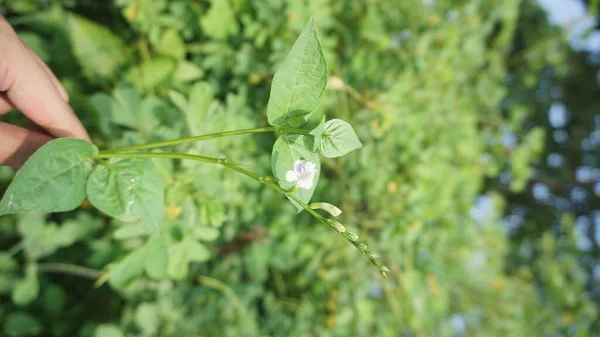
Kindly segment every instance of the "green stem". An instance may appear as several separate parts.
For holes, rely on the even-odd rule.
[[[24,241],[21,241],[19,242],[7,250],[6,252],[9,258],[17,254],[23,250],[25,246],[24,243]]]
[[[99,278],[102,274],[100,271],[93,269],[76,265],[61,263],[38,263],[38,269],[40,272],[53,273],[61,273],[74,275],[94,280]]]
[[[197,155],[193,155],[181,153],[113,153],[101,152],[92,158],[161,158],[182,159],[186,159],[218,164],[220,159],[209,157]]]
[[[185,159],[199,161],[220,165],[244,175],[253,179],[285,195],[294,201],[320,221],[327,223],[326,219],[312,209],[305,203],[297,197],[291,192],[270,181],[259,176],[252,172],[240,167],[227,159],[222,159],[211,157],[198,155],[194,155],[182,153],[153,153],[100,153],[93,158],[158,158]]]
[[[328,225],[341,234],[371,260],[372,263],[379,268],[383,276],[387,278],[386,273],[390,271],[378,261],[379,257],[367,249],[365,245],[357,240],[358,236],[353,233],[350,235],[341,224],[335,225],[335,221],[326,219],[293,194],[294,189],[287,190],[276,184],[266,177],[262,177],[252,172],[240,167],[227,159],[181,153],[159,153],[151,152],[149,153],[100,153],[93,158],[159,158],[186,159],[210,163],[220,165],[251,178],[283,194],[295,202],[321,222]],[[340,231],[339,225],[344,230]]]
[[[269,127],[235,130],[201,135],[176,139],[131,146],[124,147],[108,150],[101,151],[101,153],[112,153],[137,150],[156,148],[203,140],[245,134],[259,133],[278,132],[282,132],[308,135],[311,131],[300,129],[284,127],[270,126]]]

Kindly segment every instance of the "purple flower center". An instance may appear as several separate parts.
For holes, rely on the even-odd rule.
[[[304,174],[306,169],[304,165],[302,163],[298,163],[295,168],[295,170],[299,175],[303,175]]]

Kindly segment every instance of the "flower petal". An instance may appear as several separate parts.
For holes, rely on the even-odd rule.
[[[311,162],[307,162],[305,165],[305,167],[307,172],[316,171],[316,164]]]
[[[306,176],[308,175],[304,175],[300,177],[297,182],[297,185],[299,188],[308,189],[312,188],[313,184],[313,179],[312,179],[314,175],[310,177]]]
[[[314,171],[306,171],[303,175],[298,178],[301,179],[307,179],[311,181],[313,181],[316,174],[317,173],[316,170],[312,170]]]
[[[294,170],[290,170],[286,172],[286,176],[285,177],[288,182],[294,182],[298,180],[298,175]]]

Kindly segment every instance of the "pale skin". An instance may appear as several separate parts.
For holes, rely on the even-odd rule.
[[[0,121],[0,165],[6,165],[18,169],[34,151],[53,138],[64,137],[74,137],[90,141],[88,134],[68,103],[69,99],[68,93],[57,78],[40,57],[21,41],[7,20],[0,15],[0,116],[14,109],[18,110],[29,119],[36,130],[27,129]]]

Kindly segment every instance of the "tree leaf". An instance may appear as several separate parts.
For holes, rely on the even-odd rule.
[[[107,165],[98,165],[90,175],[87,186],[88,197],[91,203],[101,211],[120,220],[128,222],[140,221],[151,231],[157,231],[165,213],[163,187],[161,179],[151,159],[142,159],[124,158],[122,159],[111,159]]]
[[[67,28],[74,55],[88,77],[93,80],[111,77],[116,74],[118,67],[128,59],[128,53],[124,42],[105,27],[88,20],[80,16],[69,14],[67,21]]]
[[[317,167],[317,171],[313,182],[313,186],[309,189],[298,188],[293,194],[305,203],[309,202],[313,194],[318,182],[321,168],[318,154],[312,152],[313,142],[310,137],[302,135],[288,135],[279,137],[273,147],[272,162],[272,168],[274,176],[279,180],[279,185],[285,189],[289,189],[296,185],[294,182],[287,182],[286,177],[287,171],[292,170],[294,163],[298,160],[315,163]],[[290,199],[297,208],[300,212],[303,208],[294,201]]]
[[[340,157],[352,151],[360,148],[363,146],[349,123],[339,119],[333,119],[325,122],[325,130],[323,131],[322,138],[319,148],[319,152],[324,156],[330,158]]]
[[[324,55],[315,28],[312,16],[303,31],[294,44],[290,52],[276,73],[273,79],[267,110],[267,116],[270,124],[279,126],[288,123],[295,127],[302,125],[309,118],[311,113],[319,104],[327,83],[327,67]]]
[[[59,138],[48,143],[35,152],[17,173],[0,203],[0,215],[20,213],[42,213],[70,211],[78,207],[85,198],[85,187],[86,181],[92,169],[93,161],[92,157],[98,153],[98,148],[86,141],[72,138]]]

